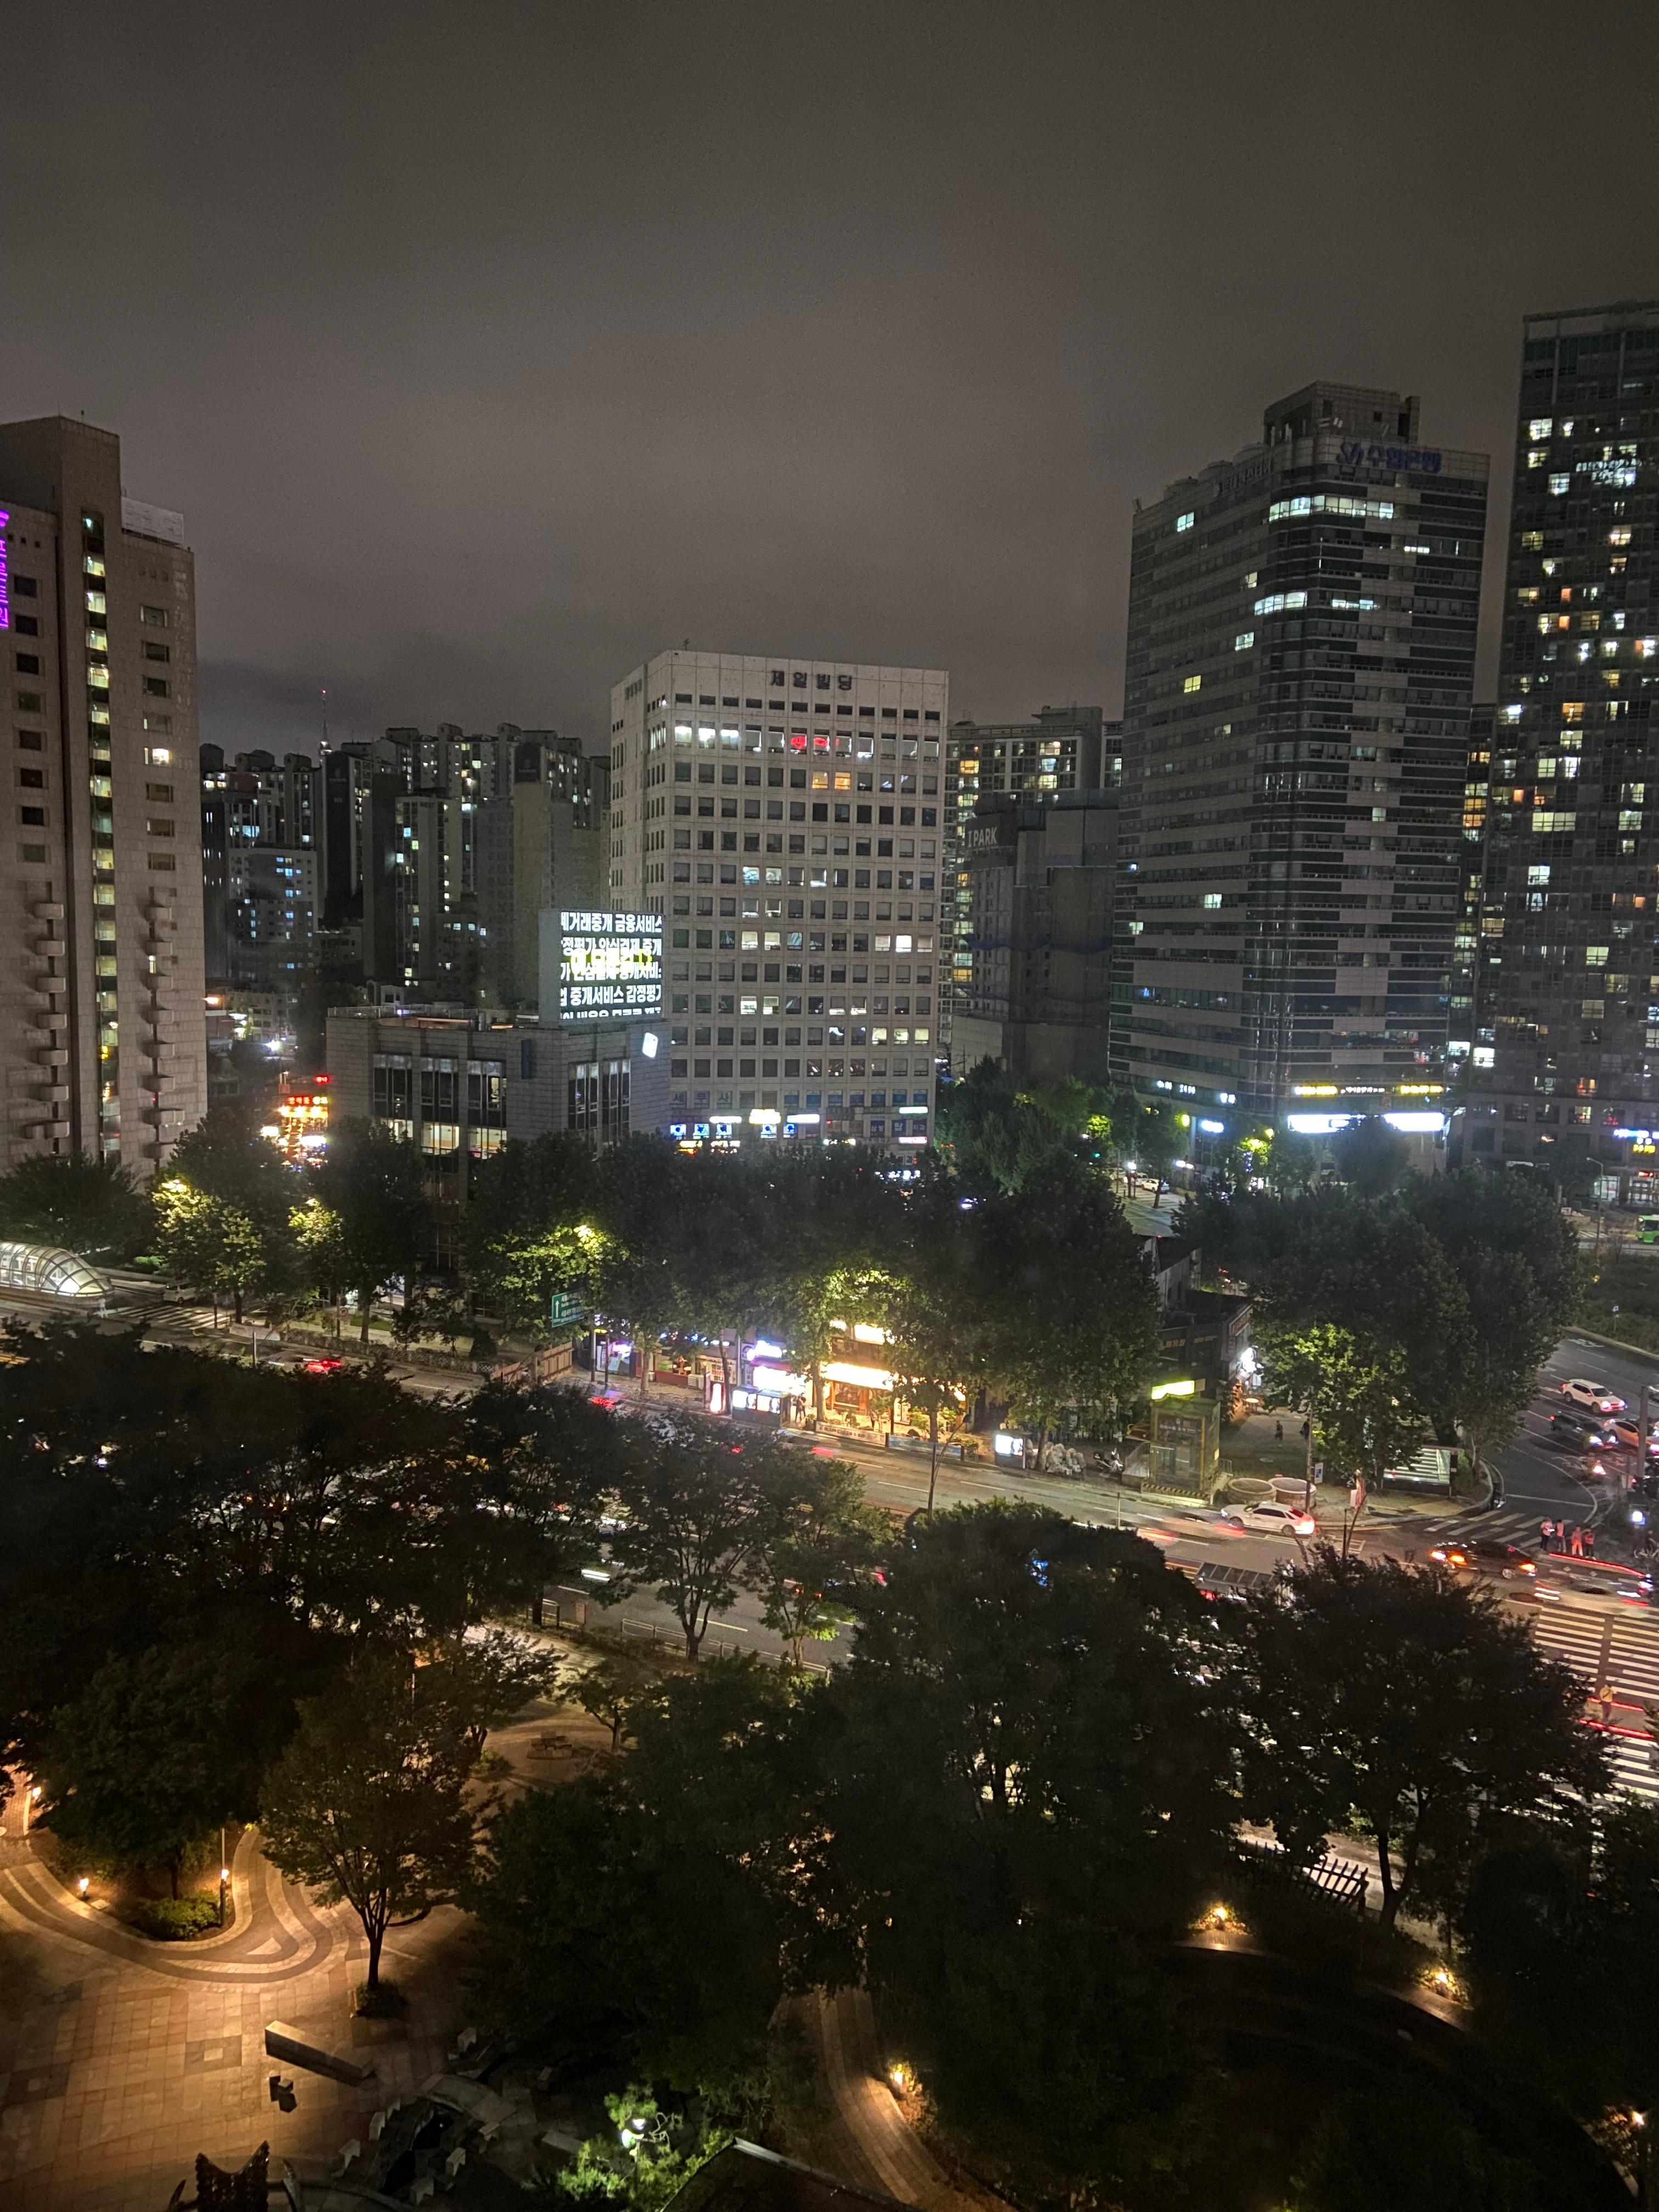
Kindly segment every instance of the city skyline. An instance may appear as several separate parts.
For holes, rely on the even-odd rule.
[[[599,749],[610,675],[679,638],[951,667],[959,710],[995,722],[1074,698],[1117,710],[1132,504],[1236,436],[1237,394],[1328,379],[1431,392],[1448,444],[1501,453],[1514,415],[1514,335],[1524,313],[1656,293],[1652,184],[1634,165],[1643,26],[1606,82],[1565,88],[1536,66],[1541,9],[1514,10],[1501,52],[1470,25],[1427,18],[1437,66],[1418,75],[1384,190],[1339,161],[1316,196],[1298,193],[1310,152],[1297,133],[1265,130],[1291,52],[1299,112],[1342,115],[1354,88],[1355,48],[1284,18],[1272,53],[1221,11],[1188,10],[1194,34],[1087,17],[1011,30],[994,10],[966,9],[947,53],[915,18],[823,30],[640,10],[568,40],[550,24],[453,59],[419,9],[377,40],[331,26],[331,97],[314,101],[303,37],[276,44],[254,25],[216,23],[188,66],[115,12],[88,6],[73,57],[48,26],[18,54],[11,192],[40,211],[6,246],[29,313],[0,339],[9,416],[63,411],[119,428],[137,489],[163,483],[186,514],[204,574],[204,736],[227,746],[315,744],[325,686],[334,732],[363,738],[398,722],[549,723]],[[1600,161],[1515,225],[1534,146],[1592,112]],[[690,185],[634,160],[602,94],[625,58],[640,141],[697,143]],[[114,195],[141,115],[182,150],[137,191]],[[793,98],[836,132],[834,162],[793,161],[776,126]],[[442,121],[421,165],[407,165],[392,124],[401,105]],[[71,71],[93,166],[53,126]],[[1492,639],[1502,499],[1491,516],[1485,635]],[[1204,149],[1190,178],[1170,179],[1165,143]],[[212,131],[188,128],[198,90],[217,86]],[[1225,172],[1249,184],[1219,197],[1202,180]]]

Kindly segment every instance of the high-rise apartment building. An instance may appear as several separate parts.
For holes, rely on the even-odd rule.
[[[1115,1066],[1140,1092],[1192,1102],[1211,1121],[1296,1113],[1304,1125],[1383,1110],[1422,1127],[1443,1084],[1488,466],[1486,457],[1425,442],[1415,400],[1387,391],[1316,383],[1266,410],[1261,442],[1175,484],[1133,519],[1120,830],[1123,899],[1114,1007]]]
[[[1460,1132],[1464,1157],[1594,1160],[1610,1194],[1650,1195],[1659,1120],[1659,934],[1656,932],[1659,804],[1653,722],[1659,685],[1659,301],[1529,316],[1525,319],[1497,712],[1492,742],[1486,872],[1470,1097]]]
[[[355,969],[367,981],[392,981],[398,966],[392,860],[398,840],[398,762],[394,748],[385,739],[351,742],[325,749],[319,762],[322,921],[342,969]]]
[[[951,724],[947,733],[943,794],[945,847],[941,909],[942,1025],[945,1047],[951,1047],[955,1007],[971,985],[973,966],[963,939],[972,896],[960,828],[981,799],[1024,795],[1041,801],[1049,793],[1117,788],[1121,778],[1122,724],[1106,720],[1100,707],[1073,705],[1060,708],[1043,707],[1030,721],[984,726],[964,718]]]
[[[608,888],[609,757],[586,757],[578,741],[505,722],[485,736],[441,724],[434,733],[396,727],[374,742],[331,748],[320,762],[316,811],[320,826],[322,913],[332,966],[412,1001],[527,1009],[540,1003],[539,913],[550,908],[603,905]]]
[[[228,763],[222,747],[206,744],[200,748],[204,964],[208,983],[232,994],[252,992],[290,1005],[315,958],[319,887],[317,842],[319,765],[307,754],[289,753],[280,761],[264,750],[240,753]],[[277,1030],[286,1027],[281,1005],[271,1009]]]
[[[672,1048],[671,1106],[688,1133],[748,1127],[899,1145],[921,1144],[931,1133],[937,1014],[943,741],[949,713],[945,671],[689,650],[659,654],[612,687],[610,905],[664,915]]]
[[[0,425],[0,651],[4,654],[4,740],[13,762],[11,828],[0,849],[0,911],[14,954],[0,982],[0,1066],[5,1076],[0,1150],[5,1166],[34,1156],[81,1152],[150,1176],[206,1107],[193,567],[180,516],[125,497],[118,439],[82,422],[52,417]]]
[[[1471,708],[1462,830],[1458,903],[1449,1000],[1447,1054],[1449,1073],[1468,1066],[1471,1048],[1484,902],[1493,733],[1496,711],[1492,702],[1480,702]]]

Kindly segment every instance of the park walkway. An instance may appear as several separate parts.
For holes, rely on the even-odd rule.
[[[366,1946],[349,1909],[319,1910],[264,1860],[253,1832],[245,1833],[232,1870],[238,1923],[223,1936],[190,1944],[153,1944],[70,1895],[17,1832],[15,1806],[0,1846],[0,2206],[36,2212],[149,2212],[165,2203],[200,2149],[224,2166],[237,2166],[263,2139],[281,2156],[326,2162],[389,2097],[407,2096],[442,2064],[461,2011],[452,1955],[460,1917],[451,1911],[388,1937],[385,1968],[410,1999],[406,2021],[354,2021],[351,1992],[365,1970]],[[274,2016],[294,2022],[310,2039],[376,2070],[359,2088],[298,2073],[296,2111],[286,2115],[269,2101],[264,2027]]]

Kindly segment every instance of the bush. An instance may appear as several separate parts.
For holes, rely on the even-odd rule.
[[[217,1897],[198,1895],[181,1899],[140,1899],[125,1915],[129,1923],[143,1934],[158,1941],[185,1941],[219,1929]]]

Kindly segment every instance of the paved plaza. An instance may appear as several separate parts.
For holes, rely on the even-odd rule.
[[[22,1838],[14,1803],[0,1850],[0,2209],[32,2212],[161,2212],[199,2149],[225,2166],[239,2165],[262,2140],[313,2171],[366,2130],[370,2113],[439,2071],[466,2008],[459,1978],[462,1917],[452,1910],[388,1936],[383,1970],[410,1997],[406,2021],[354,2021],[350,1994],[366,1971],[366,1947],[349,1909],[319,1910],[263,1860],[252,1831],[243,1836],[233,1869],[238,1924],[222,1936],[177,1946],[148,1942],[69,1894]],[[263,2029],[272,2017],[293,2022],[309,2040],[374,2069],[374,2079],[358,2089],[284,2067],[295,2081],[298,2107],[286,2115],[269,2100]]]

